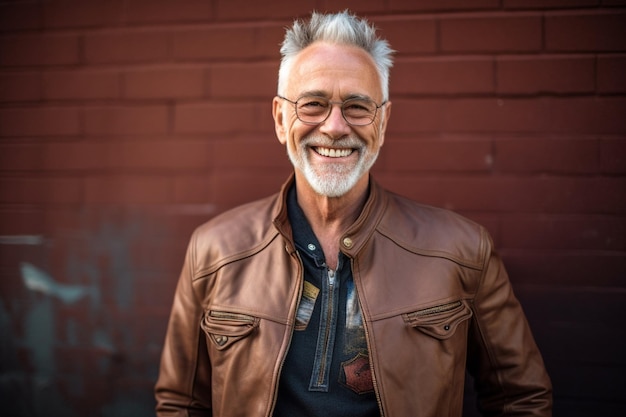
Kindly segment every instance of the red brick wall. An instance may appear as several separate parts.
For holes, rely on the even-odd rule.
[[[623,0],[367,0],[334,2],[323,0],[261,2],[241,0],[13,0],[0,3],[0,408],[14,416],[153,416],[152,390],[171,300],[189,234],[195,226],[231,206],[275,192],[290,170],[285,153],[273,134],[270,103],[275,92],[279,45],[284,25],[312,10],[341,10],[348,7],[374,21],[398,52],[391,78],[392,119],[375,175],[387,187],[423,202],[453,209],[486,225],[494,236],[532,325],[555,385],[555,416],[625,416],[626,333],[623,321],[626,311],[626,5]]]

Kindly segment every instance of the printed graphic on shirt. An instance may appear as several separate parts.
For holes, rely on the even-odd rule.
[[[301,331],[305,330],[309,322],[314,309],[315,303],[320,290],[308,281],[304,281],[303,291],[296,317],[295,331]]]
[[[369,356],[360,306],[353,281],[348,281],[346,284],[347,293],[345,341],[344,346],[344,354],[351,359],[342,363],[339,382],[359,394],[370,392],[374,390],[369,361]]]
[[[340,382],[358,394],[368,393],[373,391],[373,383],[369,361],[369,357],[360,352],[355,357],[348,361],[342,363]]]

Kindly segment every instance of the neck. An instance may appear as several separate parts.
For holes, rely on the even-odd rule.
[[[296,187],[298,202],[311,226],[323,249],[327,265],[332,269],[336,269],[339,250],[339,241],[344,233],[354,222],[360,214],[367,198],[369,182],[369,176],[365,175],[348,193],[339,197],[330,197],[319,195],[311,188],[306,180],[296,174]]]

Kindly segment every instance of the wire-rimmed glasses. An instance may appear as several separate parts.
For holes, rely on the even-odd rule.
[[[277,97],[287,101],[294,105],[297,118],[302,122],[309,125],[316,125],[325,121],[329,116],[331,112],[333,104],[340,105],[341,112],[344,119],[348,124],[355,126],[365,126],[371,124],[375,119],[378,109],[384,105],[386,101],[379,105],[369,98],[351,98],[341,102],[335,101],[331,101],[324,97],[312,95],[306,95],[299,98],[295,101],[290,100],[285,97],[278,95]]]

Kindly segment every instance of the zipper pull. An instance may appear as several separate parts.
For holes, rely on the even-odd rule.
[[[331,287],[334,285],[335,281],[335,275],[336,275],[335,271],[329,268],[328,271],[328,277],[329,283]]]

